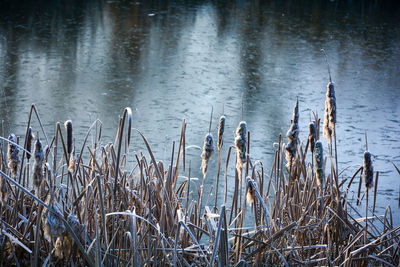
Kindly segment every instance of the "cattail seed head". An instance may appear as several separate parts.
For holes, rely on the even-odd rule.
[[[63,253],[63,249],[62,246],[63,248],[62,237],[60,236],[58,237],[57,237],[54,248],[55,249],[54,254],[58,259],[63,259],[64,257]]]
[[[314,155],[315,163],[315,171],[318,185],[322,185],[324,180],[324,163],[323,148],[322,143],[321,141],[317,141],[315,144],[315,151]]]
[[[73,148],[73,152],[70,155],[68,169],[69,172],[72,173],[74,172],[74,170],[76,159],[74,150]]]
[[[310,148],[311,153],[314,153],[315,144],[316,136],[316,129],[315,124],[314,122],[310,122],[309,125],[309,135],[308,137]]]
[[[299,127],[298,123],[299,119],[299,103],[297,99],[293,112],[293,118],[291,122],[291,125],[287,133],[288,143],[285,149],[285,155],[287,162],[286,166],[289,170],[294,163],[295,156],[296,157],[299,140],[298,135],[299,137]]]
[[[223,137],[225,125],[226,118],[225,116],[221,116],[219,120],[218,137],[218,141],[217,145],[219,150],[221,150],[221,149],[223,145]]]
[[[51,242],[59,237],[63,236],[66,230],[64,224],[60,218],[52,212],[46,209],[42,216],[42,220],[44,227],[44,237],[50,242]],[[58,203],[54,203],[52,206],[53,211],[55,211],[59,216],[63,216],[61,211],[61,207]],[[62,241],[62,239],[59,240]]]
[[[17,138],[14,134],[10,134],[9,138],[8,139],[14,143],[16,143],[15,144],[9,143],[8,144],[8,167],[10,168],[11,176],[11,177],[15,178],[17,175],[17,171],[20,160],[19,155],[19,149],[17,145],[15,145],[17,143]]]
[[[34,138],[33,132],[31,127],[30,126],[28,130],[27,141],[27,145],[26,150],[30,153],[26,153],[27,157],[26,155],[28,161],[30,160],[31,156],[31,154],[30,154],[32,150],[32,142]]]
[[[367,189],[369,189],[373,187],[373,177],[374,173],[372,160],[371,156],[372,156],[370,152],[366,151],[364,154],[363,163],[363,170],[362,177],[364,181],[364,183]]]
[[[8,196],[8,186],[6,180],[1,175],[0,180],[0,203],[4,204],[5,203],[7,202]]]
[[[67,133],[67,151],[69,155],[72,151],[73,145],[73,133],[72,122],[71,120],[67,120],[64,125],[66,129]]]
[[[39,193],[39,189],[44,176],[43,163],[44,158],[44,154],[43,147],[41,142],[38,138],[35,143],[34,154],[33,176],[33,183],[35,188],[37,192],[36,191],[37,196]]]
[[[248,188],[246,197],[247,199],[247,201],[250,205],[254,203],[255,195],[255,190],[256,190],[253,185],[254,183],[254,182],[249,176],[248,179],[247,186]]]
[[[214,151],[214,142],[213,137],[211,133],[207,133],[204,139],[203,150],[201,155],[202,159],[201,169],[202,169],[203,174],[204,176],[207,172],[208,166],[208,162],[212,155]]]
[[[333,138],[335,133],[334,133],[336,121],[336,102],[334,84],[330,81],[327,86],[326,98],[325,105],[325,109],[323,127],[323,132],[325,139],[329,139]]]
[[[245,121],[241,121],[236,131],[235,144],[237,155],[237,159],[236,168],[240,171],[241,171],[244,163],[247,162],[247,155],[246,151],[247,141],[247,125]]]

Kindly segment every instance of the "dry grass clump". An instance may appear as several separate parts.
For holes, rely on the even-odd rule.
[[[140,138],[146,146],[148,158],[143,153],[132,154],[130,147],[132,123],[132,113],[128,107],[120,120],[115,143],[103,142],[100,136],[102,125],[98,119],[90,126],[75,157],[73,168],[69,168],[70,157],[73,152],[70,135],[66,135],[58,122],[55,134],[50,140],[41,128],[43,142],[49,148],[44,151],[40,139],[36,139],[34,153],[33,173],[29,172],[29,151],[13,141],[8,143],[16,146],[10,152],[20,149],[23,153],[17,169],[11,164],[1,170],[2,184],[7,186],[8,192],[0,207],[0,265],[69,266],[193,266],[281,265],[290,266],[338,265],[345,266],[383,265],[392,266],[399,265],[399,242],[400,226],[393,225],[390,207],[383,216],[372,213],[372,217],[355,216],[358,212],[347,198],[347,194],[336,192],[347,192],[358,172],[346,184],[344,180],[337,187],[334,181],[337,170],[327,171],[321,142],[316,138],[309,139],[304,149],[299,141],[291,172],[284,171],[285,147],[281,138],[275,150],[275,157],[268,176],[261,161],[253,159],[249,153],[250,141],[246,123],[240,122],[235,140],[224,140],[231,143],[225,163],[225,178],[230,167],[235,170],[235,187],[232,200],[226,197],[222,206],[212,203],[213,194],[203,194],[192,185],[191,168],[186,168],[185,141],[186,124],[183,120],[180,142],[176,156],[173,149],[171,161],[165,163],[157,161],[145,136],[137,130],[136,138]],[[213,144],[207,134],[204,145],[205,157],[210,160]],[[41,124],[36,108],[32,106],[25,138],[29,138],[29,130],[32,113],[36,115]],[[314,147],[315,166],[309,163],[307,154]],[[236,146],[236,166],[230,163],[230,154]],[[368,161],[362,176],[370,174]],[[7,162],[5,154],[1,151],[1,162]],[[316,119],[315,129],[319,129],[319,120]],[[133,166],[127,163],[134,158]],[[8,162],[14,159],[8,155]]]

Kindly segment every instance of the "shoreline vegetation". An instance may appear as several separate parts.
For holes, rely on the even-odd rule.
[[[338,168],[336,146],[336,103],[334,86],[330,78],[327,88],[323,129],[319,129],[321,122],[315,112],[313,121],[308,125],[309,136],[304,145],[299,138],[299,101],[296,102],[286,144],[282,135],[275,147],[274,161],[267,165],[251,157],[250,132],[245,121],[239,123],[234,142],[224,142],[224,127],[228,120],[224,115],[220,116],[216,152],[210,128],[205,136],[201,157],[203,178],[197,193],[191,186],[191,161],[186,158],[186,123],[183,119],[179,144],[173,143],[171,162],[157,161],[145,136],[138,130],[134,129],[131,108],[126,108],[120,120],[115,142],[100,147],[102,123],[98,119],[91,125],[79,148],[75,147],[73,128],[72,121],[56,124],[55,135],[49,139],[43,128],[31,129],[31,120],[36,119],[42,125],[37,109],[32,104],[24,138],[10,134],[9,138],[1,137],[0,178],[0,265],[30,266],[197,266],[298,265],[361,266],[368,265],[399,266],[400,226],[394,225],[390,206],[382,216],[375,213],[375,204],[378,185],[379,171],[374,171],[366,140],[366,151],[358,169],[352,177],[344,177]],[[147,149],[145,153],[131,154],[129,148],[133,133],[143,141]],[[218,152],[218,167],[216,177],[207,177],[208,161]],[[227,172],[232,167],[235,171],[233,198],[228,200],[228,182]],[[357,203],[348,202],[348,194],[351,184],[359,182]],[[204,186],[206,179],[215,180],[215,186],[206,192]],[[221,161],[222,145],[229,145],[225,163]],[[356,205],[365,207],[365,216],[361,216]],[[329,150],[323,152],[323,142],[328,142]],[[133,158],[135,162],[131,169],[126,162]],[[225,179],[225,186],[221,187],[220,179]],[[319,138],[322,130],[325,139]]]

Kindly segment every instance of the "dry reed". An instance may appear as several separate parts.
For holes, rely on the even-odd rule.
[[[0,209],[0,265],[91,266],[208,266],[278,265],[293,266],[336,265],[345,266],[378,265],[397,266],[399,262],[399,242],[400,226],[393,225],[390,207],[383,216],[372,213],[373,221],[367,217],[368,228],[360,224],[361,216],[354,217],[358,212],[344,193],[337,203],[336,187],[332,186],[332,178],[328,173],[326,182],[318,186],[320,178],[326,173],[321,141],[315,143],[315,176],[300,145],[293,168],[298,172],[283,172],[285,152],[282,139],[275,148],[275,155],[270,174],[266,175],[262,162],[247,156],[247,128],[245,122],[240,122],[234,142],[236,147],[239,166],[229,164],[232,145],[228,151],[225,170],[240,168],[247,162],[246,186],[247,194],[239,205],[234,205],[229,210],[223,204],[218,211],[212,211],[208,205],[211,194],[204,196],[204,206],[200,204],[190,184],[196,181],[189,172],[188,179],[179,179],[186,176],[186,171],[181,172],[184,161],[175,160],[172,152],[171,162],[165,163],[157,161],[146,138],[137,130],[138,136],[145,144],[149,157],[139,154],[132,155],[129,147],[131,115],[127,109],[129,121],[128,134],[121,122],[118,129],[119,145],[125,144],[126,149],[119,149],[112,143],[105,145],[86,144],[87,136],[102,123],[96,120],[90,127],[83,141],[72,172],[65,171],[69,163],[68,146],[58,146],[57,142],[65,144],[59,127],[48,147],[48,154],[44,153],[41,142],[36,139],[34,153],[34,169],[32,179],[23,171],[21,181],[31,181],[22,186],[11,174],[11,169],[1,169],[2,184],[8,185],[9,192]],[[41,187],[41,194],[31,192],[32,184],[34,188]],[[178,149],[186,149],[183,136]],[[344,208],[344,212],[339,216],[338,205]],[[18,198],[18,191],[23,192],[24,197]],[[131,167],[128,159],[136,160]],[[342,230],[339,235],[336,230],[339,225]],[[351,185],[357,171],[347,186]],[[236,202],[240,201],[236,190]],[[102,144],[100,136],[95,137]],[[250,209],[246,203],[251,203]]]

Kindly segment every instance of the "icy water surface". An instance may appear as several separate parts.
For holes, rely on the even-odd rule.
[[[263,161],[268,174],[272,164],[273,144],[281,133],[285,134],[289,126],[293,107],[298,96],[300,103],[301,140],[306,138],[312,109],[322,117],[328,76],[326,64],[320,49],[324,48],[329,56],[333,80],[336,84],[339,169],[348,168],[343,176],[349,178],[361,165],[365,147],[364,132],[368,133],[369,149],[374,156],[375,170],[380,170],[377,206],[378,213],[383,213],[386,206],[391,205],[397,224],[400,223],[398,203],[400,176],[395,170],[391,161],[400,166],[400,10],[395,1],[283,1],[265,3],[261,1],[44,1],[1,1],[0,8],[0,116],[6,132],[10,130],[23,137],[31,102],[36,104],[49,134],[53,133],[55,122],[70,119],[74,122],[76,136],[83,138],[91,121],[98,117],[104,123],[103,142],[113,141],[119,117],[126,106],[132,107],[134,114],[134,127],[140,129],[149,140],[158,160],[169,161],[173,140],[178,142],[182,117],[187,121],[187,144],[201,146],[208,128],[211,106],[214,110],[212,133],[216,136],[216,122],[223,106],[227,121],[223,158],[225,162],[228,146],[233,143],[234,130],[242,118],[241,109],[243,97],[244,117],[251,132],[251,157]],[[200,150],[190,149],[188,157],[192,162],[194,176],[200,176]],[[217,155],[211,161],[208,185],[214,184]],[[135,134],[132,141],[134,151],[143,151],[144,145]],[[348,197],[355,198],[358,179]],[[233,173],[229,173],[229,179],[233,181]]]

